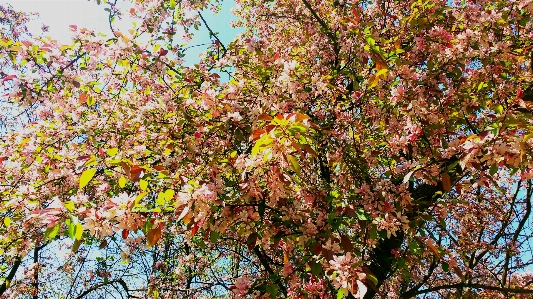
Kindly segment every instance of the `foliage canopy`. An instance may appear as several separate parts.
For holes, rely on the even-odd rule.
[[[207,8],[217,11],[219,3],[193,0],[136,0],[128,6],[108,0],[97,0],[108,12],[112,37],[73,25],[74,39],[65,46],[50,37],[31,37],[24,28],[28,16],[0,6],[1,137],[0,142],[0,266],[5,271],[0,291],[1,297],[88,298],[98,296],[132,298],[408,298],[518,298],[532,293],[530,229],[533,168],[532,75],[532,0],[483,1],[361,0],[244,0],[235,2],[236,25],[244,30],[230,44],[223,44],[205,16]],[[199,26],[208,29],[212,40],[204,56],[191,63],[185,43]],[[120,32],[113,21],[126,14],[139,20],[133,28]]]

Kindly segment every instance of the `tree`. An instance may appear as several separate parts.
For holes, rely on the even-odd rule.
[[[23,125],[5,126],[0,145],[0,210],[4,223],[1,233],[2,264],[6,272],[0,293],[9,298],[28,292],[35,298],[48,292],[67,298],[98,296],[185,298],[413,298],[529,298],[533,292],[531,267],[532,132],[531,112],[533,9],[532,1],[336,1],[285,0],[236,2],[235,13],[244,32],[225,45],[204,17],[207,7],[216,11],[218,3],[187,1],[135,1],[128,11],[114,1],[96,1],[107,8],[113,37],[102,36],[84,28],[71,27],[77,34],[70,45],[59,45],[53,38],[1,35],[3,105],[26,112]],[[198,26],[208,29],[213,42],[193,66],[184,65],[186,49],[176,32],[190,38]],[[124,14],[139,18],[135,28],[120,32],[112,23]],[[53,263],[47,262],[56,248],[70,247],[72,251]],[[14,276],[26,259],[35,262],[30,275]],[[62,271],[51,276],[58,263]]]

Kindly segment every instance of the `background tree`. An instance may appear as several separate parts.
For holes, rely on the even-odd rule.
[[[284,0],[276,1],[238,1],[235,12],[244,31],[231,43],[223,44],[203,14],[216,3],[189,1],[138,1],[126,12],[116,2],[96,1],[108,9],[113,36],[107,37],[73,26],[77,34],[70,45],[60,45],[51,38],[18,38],[2,35],[1,52],[11,74],[3,77],[7,104],[28,112],[25,125],[6,127],[1,144],[0,173],[1,211],[4,221],[0,243],[5,274],[1,295],[14,297],[25,293],[38,298],[54,284],[57,297],[82,298],[90,296],[220,298],[410,298],[415,297],[456,298],[527,298],[531,292],[531,215],[532,177],[530,92],[531,88],[532,1],[330,1]],[[176,35],[178,31],[189,39],[197,26],[207,27],[214,43],[193,66],[184,65],[186,47]],[[136,26],[127,32],[113,28],[113,21],[126,13],[139,18]],[[50,250],[70,246],[68,257],[49,263]],[[35,262],[30,275],[14,277],[24,260]],[[54,279],[50,267],[61,265]]]

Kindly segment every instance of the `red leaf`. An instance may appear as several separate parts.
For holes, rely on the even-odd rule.
[[[165,171],[165,168],[163,166],[157,165],[159,166],[154,166],[154,170],[155,169],[158,171]]]
[[[333,255],[334,257],[333,251],[323,248],[322,249],[322,253],[326,260],[328,261],[333,260]]]
[[[123,229],[122,232],[122,237],[123,239],[127,239],[127,238],[129,234],[129,230],[125,229]]]
[[[451,179],[449,174],[445,172],[446,173],[443,173],[441,178],[444,191],[449,192],[450,192],[452,188],[451,183]]]
[[[156,226],[148,231],[147,236],[147,243],[149,247],[150,247],[154,245],[158,242],[161,237],[161,228],[160,226]]]
[[[108,243],[105,239],[103,240],[102,240],[99,246],[100,249],[102,249],[106,247]]]
[[[159,54],[160,56],[164,56],[167,55],[168,52],[169,51],[162,48],[159,49]]]
[[[79,104],[83,104],[86,103],[87,95],[88,97],[87,93],[81,93],[79,97]]]
[[[246,243],[247,243],[248,248],[250,251],[255,247],[258,236],[257,232],[253,232],[255,233],[250,234],[247,239]]]
[[[75,81],[73,81],[72,84],[77,88],[79,88],[81,85],[79,82]]]
[[[90,158],[92,156],[88,155],[82,155],[84,156],[79,156],[76,160],[80,161],[81,160],[85,160]]]
[[[273,118],[267,114],[261,114],[258,118],[258,120],[271,121]]]
[[[144,170],[145,169],[137,165],[134,165],[130,170],[130,178],[132,182],[136,182],[140,180],[141,174],[142,174]]]
[[[317,243],[313,248],[313,253],[316,255],[320,254],[322,250],[322,245],[319,243]]]
[[[15,79],[16,78],[18,77],[15,75],[9,75],[5,77],[2,79],[2,82]]]
[[[267,125],[265,128],[266,132],[269,132],[273,130],[271,129],[273,129],[277,126],[275,125]]]
[[[262,135],[263,134],[267,132],[263,129],[257,129],[259,130],[255,130],[252,135],[252,140],[256,140],[260,138]]]
[[[345,252],[352,252],[354,249],[354,247],[349,237],[345,235],[341,235],[341,242],[342,248],[343,248]]]
[[[201,225],[198,222],[194,223],[194,224],[191,231],[191,235],[193,236],[197,233],[200,226]]]

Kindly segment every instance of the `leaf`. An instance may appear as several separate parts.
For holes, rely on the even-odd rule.
[[[340,299],[344,298],[346,293],[347,293],[346,290],[347,289],[341,288],[340,288],[337,293],[337,294],[336,298],[339,299]]]
[[[465,281],[465,277],[462,272],[458,267],[459,266],[454,266],[452,267],[454,272],[460,277],[461,281]]]
[[[192,227],[191,234],[191,236],[194,236],[198,231],[200,227],[200,224],[197,222],[195,222]]]
[[[131,176],[130,169],[131,169],[129,165],[125,162],[123,161],[121,162],[120,163],[120,164],[125,173],[127,177],[130,177]]]
[[[441,266],[443,271],[448,272],[449,270],[449,264],[446,262],[442,262]]]
[[[83,226],[79,221],[75,226],[75,239],[80,241],[83,234]]]
[[[311,273],[316,276],[317,275],[321,273],[323,269],[321,263],[315,261],[310,263]]]
[[[107,240],[103,239],[105,240],[102,240],[99,246],[99,249],[104,249],[108,244]]]
[[[250,251],[255,247],[258,236],[258,234],[259,233],[255,232],[251,234],[250,234],[247,239],[246,243],[247,243],[248,250],[250,250]]]
[[[300,166],[298,161],[295,157],[291,155],[287,155],[287,159],[288,158],[291,165],[291,169],[299,176],[301,175],[301,171]]]
[[[50,227],[46,229],[45,234],[45,239],[52,240],[56,237],[59,231],[59,228],[60,226],[58,222],[54,227]]]
[[[142,179],[140,179],[139,184],[139,186],[142,191],[146,191],[146,190],[148,186],[148,182]]]
[[[139,181],[142,173],[143,173],[144,170],[145,169],[137,165],[134,165],[130,170],[130,180],[134,182],[135,182]]]
[[[318,155],[315,150],[312,149],[310,145],[306,144],[301,144],[301,145],[305,151],[309,153],[311,155],[315,157],[318,157]]]
[[[524,154],[525,154],[526,142],[533,137],[533,134],[528,134],[524,136],[522,142],[520,144],[520,159],[522,162],[523,158]]]
[[[443,186],[443,188],[446,192],[450,192],[451,190],[451,182],[450,175],[446,172],[444,173],[443,173],[441,178]]]
[[[354,250],[354,246],[351,241],[349,237],[347,235],[341,234],[341,236],[340,236],[342,248],[343,248],[345,252],[351,252]]]
[[[77,252],[79,248],[82,243],[82,242],[83,241],[79,240],[76,239],[73,244],[72,251],[74,253],[76,253]]]
[[[403,180],[403,184],[407,183],[410,179],[411,177],[414,173],[415,172],[419,169],[420,169],[419,165],[418,167],[416,167],[412,170],[405,176]]]
[[[129,230],[125,229],[123,229],[121,235],[124,240],[128,238],[129,232]]]
[[[10,217],[6,216],[3,220],[5,226],[8,227],[11,225],[12,221]]]
[[[112,157],[113,156],[115,156],[118,152],[118,148],[110,148],[112,149],[107,149],[106,151],[108,155]]]
[[[164,192],[159,192],[157,197],[156,200],[156,204],[159,206],[164,206],[165,204],[165,196]]]
[[[260,116],[259,114],[258,120],[268,121],[272,121],[273,119],[272,117],[267,114],[261,114]]]
[[[148,231],[147,236],[147,243],[149,247],[151,247],[155,245],[159,240],[161,237],[161,228],[160,226],[156,226]]]
[[[124,188],[126,184],[127,181],[125,177],[121,176],[118,181],[119,186],[120,188]]]
[[[75,207],[75,203],[71,201],[66,201],[68,202],[63,203],[64,207],[70,212],[74,212],[73,211]]]
[[[167,201],[171,201],[173,198],[175,194],[175,191],[171,189],[167,189],[169,190],[166,190],[164,194],[165,196],[165,200]]]
[[[368,273],[364,273],[366,274],[366,279],[370,280],[373,284],[377,286],[378,284],[378,280],[376,276],[372,274]]]
[[[77,88],[78,88],[82,85],[77,81],[73,81],[72,84]]]
[[[188,224],[189,221],[186,221],[185,218],[187,215],[189,211],[189,206],[185,206],[179,216],[177,220],[178,222],[183,219],[185,224]]]
[[[87,185],[91,180],[94,176],[97,170],[96,168],[91,168],[86,170],[82,173],[82,174],[80,178],[79,187],[81,189]]]
[[[82,104],[86,102],[88,95],[88,94],[84,92],[85,93],[81,93],[79,96],[78,100],[79,104]]]
[[[254,141],[258,139],[265,133],[266,133],[266,130],[262,129],[259,129],[255,130],[252,134],[252,140]]]
[[[365,212],[363,208],[355,210],[356,218],[357,216],[358,220],[369,220],[369,218]]]

